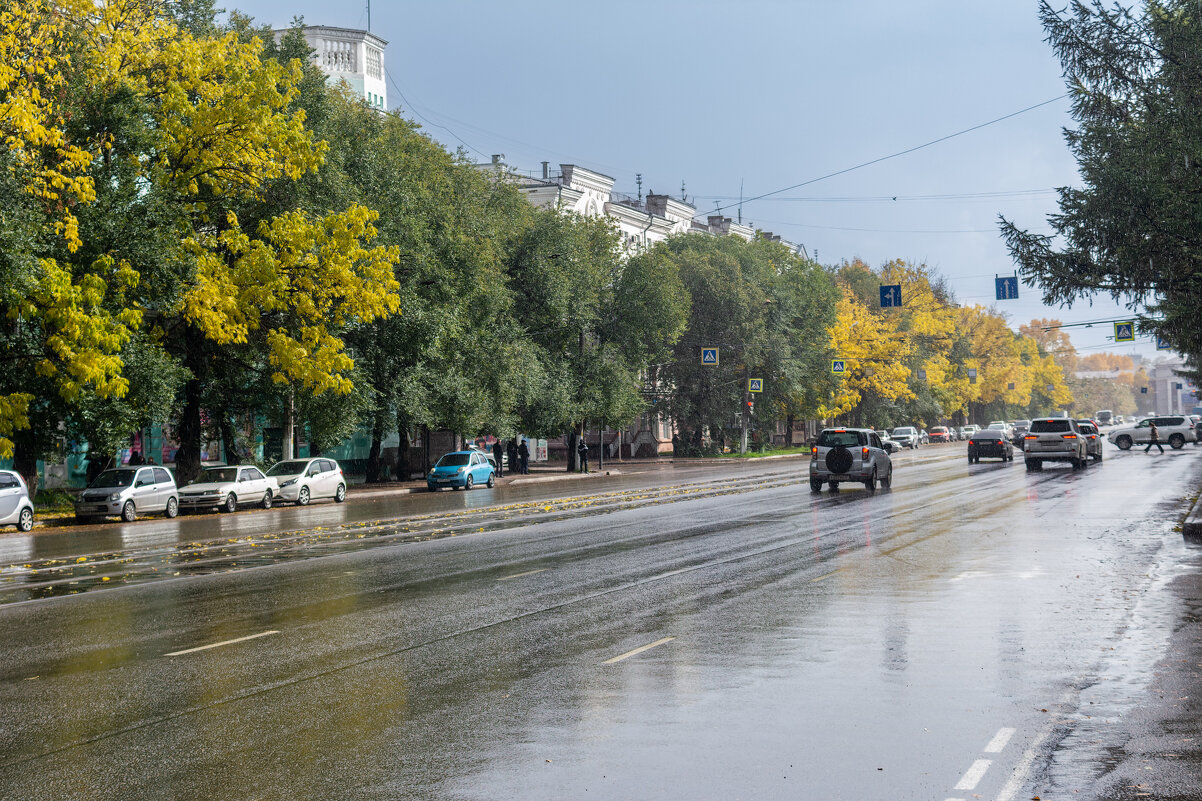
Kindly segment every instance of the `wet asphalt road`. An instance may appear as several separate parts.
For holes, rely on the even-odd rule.
[[[333,507],[316,531],[288,512],[218,518],[225,539],[210,543],[152,524],[124,528],[119,543],[100,530],[29,545],[0,576],[0,644],[0,798],[347,799],[906,799],[1075,797],[1105,770],[1106,721],[1120,720],[1145,694],[1179,613],[1167,585],[1200,566],[1174,529],[1202,478],[1202,448],[1153,455],[1108,451],[1105,462],[1080,472],[1055,467],[1027,474],[1020,463],[967,465],[955,443],[901,456],[892,491],[811,494],[794,461],[661,471],[579,484],[449,494]],[[403,506],[410,518],[382,523]]]

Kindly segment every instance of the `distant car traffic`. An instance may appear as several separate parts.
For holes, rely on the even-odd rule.
[[[1163,415],[1145,418],[1133,426],[1123,426],[1112,428],[1107,435],[1108,440],[1122,450],[1128,450],[1135,444],[1144,445],[1151,441],[1151,423],[1155,422],[1158,430],[1158,441],[1169,445],[1174,449],[1181,449],[1187,441],[1197,441],[1198,434],[1188,418],[1183,415]]]
[[[204,468],[198,477],[179,491],[180,508],[186,511],[219,508],[223,511],[233,513],[239,505],[257,504],[266,509],[270,509],[279,490],[278,480],[274,477],[266,476],[254,465],[238,466],[217,466]]]
[[[973,434],[980,430],[980,427],[974,424],[966,424],[968,425],[961,426],[959,430],[960,438],[963,440],[969,440]]]
[[[922,444],[929,444],[930,440],[929,433],[924,429],[920,429],[919,434],[919,442]]]
[[[490,461],[481,451],[467,450],[447,453],[443,455],[427,475],[427,487],[431,492],[448,487],[455,489],[471,490],[475,484],[484,484],[490,488],[495,485],[495,469]]]
[[[278,463],[267,471],[267,476],[277,481],[279,489],[278,498],[302,506],[309,504],[312,499],[331,498],[339,504],[346,499],[347,482],[341,468],[335,460],[323,458],[289,460]]]
[[[1014,446],[1010,440],[1006,438],[1003,431],[999,429],[986,429],[974,433],[969,438],[967,450],[967,456],[969,464],[979,462],[982,457],[1000,458],[1004,461],[1013,461]]]
[[[877,433],[881,440],[883,446],[887,453],[892,454],[900,450],[902,446],[897,441],[893,440],[888,430],[879,430]]]
[[[809,471],[811,490],[818,493],[826,482],[832,491],[837,490],[840,483],[853,481],[863,483],[868,490],[875,490],[877,483],[883,488],[890,488],[892,479],[892,462],[878,434],[870,429],[846,428],[830,428],[822,431],[811,451],[812,456]]]
[[[953,438],[949,429],[942,426],[936,426],[929,430],[929,442],[951,442]]]
[[[77,497],[74,506],[76,521],[85,522],[97,517],[119,515],[125,522],[133,522],[140,514],[161,513],[172,519],[178,514],[179,506],[178,492],[174,479],[167,469],[157,466],[115,468],[102,471]]]
[[[1022,447],[1023,438],[1028,432],[1031,421],[1026,419],[1020,420],[1009,421],[1013,431],[1012,440],[1016,446]]]
[[[20,532],[29,532],[33,526],[35,510],[24,480],[18,472],[7,470],[0,470],[0,526],[15,525]]]
[[[1086,447],[1087,455],[1095,461],[1101,461],[1103,457],[1102,452],[1102,444],[1103,438],[1095,421],[1091,419],[1080,419],[1076,421],[1081,434],[1086,440]]]
[[[1086,439],[1081,433],[1075,420],[1067,418],[1041,418],[1032,420],[1029,432],[1024,438],[1024,449],[1025,463],[1028,470],[1041,470],[1045,461],[1068,461],[1075,470],[1088,466]]]

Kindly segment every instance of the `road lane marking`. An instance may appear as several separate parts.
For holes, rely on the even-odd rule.
[[[1014,728],[1001,728],[998,732],[985,748],[983,753],[989,753],[996,754],[1002,752],[1016,731]]]
[[[172,657],[206,650],[255,639],[280,633],[276,629],[266,631],[233,639],[168,653],[164,656]]]
[[[673,641],[676,637],[666,637],[656,641],[603,661],[605,665],[617,663],[634,656],[669,642]]]
[[[1044,724],[1023,753],[1005,785],[996,797],[996,801],[1011,801],[1020,790],[1027,777],[1038,754],[1038,750],[1042,744],[1052,733],[1056,725],[1056,719],[1050,715],[1049,720]],[[1068,690],[1056,703],[1057,709],[1066,705],[1074,698],[1075,691]]]
[[[836,575],[841,571],[837,570],[827,574],[825,574],[810,580],[810,583],[819,582]]]
[[[543,568],[507,576],[496,579],[499,581],[504,581],[532,575],[546,571],[548,568]]]
[[[976,788],[978,784],[992,764],[992,760],[978,759],[972,765],[955,786],[953,789],[970,791]]]

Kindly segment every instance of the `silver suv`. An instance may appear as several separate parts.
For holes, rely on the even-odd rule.
[[[1067,418],[1042,418],[1032,420],[1029,431],[1023,438],[1023,448],[1027,470],[1041,470],[1044,461],[1069,461],[1075,470],[1088,466],[1087,439],[1082,433],[1074,420]]]
[[[1186,415],[1164,415],[1145,418],[1135,425],[1112,428],[1107,435],[1108,440],[1122,450],[1128,450],[1134,445],[1144,445],[1151,441],[1151,423],[1156,423],[1159,441],[1169,445],[1174,449],[1181,449],[1186,442],[1197,441],[1197,435],[1191,420]]]
[[[823,430],[811,450],[812,456],[810,464],[810,485],[813,492],[820,492],[824,483],[828,483],[832,491],[837,490],[839,483],[845,481],[862,482],[869,491],[875,490],[877,482],[883,488],[891,488],[892,462],[877,432],[870,429],[844,428],[829,428]]]

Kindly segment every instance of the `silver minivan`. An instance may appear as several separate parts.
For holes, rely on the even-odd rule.
[[[169,471],[160,466],[138,466],[105,470],[80,494],[75,503],[75,516],[77,521],[86,522],[96,517],[119,515],[125,522],[133,522],[140,514],[161,513],[170,519],[178,515],[179,503],[178,492],[174,479]]]

